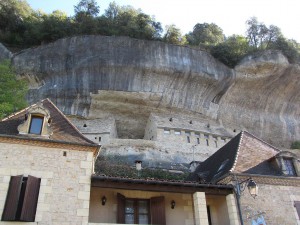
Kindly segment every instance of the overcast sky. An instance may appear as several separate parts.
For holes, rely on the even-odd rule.
[[[137,9],[140,8],[144,13],[155,16],[156,20],[162,23],[163,27],[166,25],[174,24],[182,30],[183,34],[193,30],[193,26],[197,23],[214,23],[223,29],[224,34],[227,36],[234,34],[238,34],[245,35],[246,28],[245,21],[254,16],[258,18],[258,21],[263,22],[267,25],[274,25],[278,26],[287,38],[296,40],[300,44],[300,0],[114,0],[119,5],[130,5]],[[42,9],[45,13],[50,13],[54,10],[58,9],[64,11],[69,15],[73,15],[74,11],[74,7],[80,0],[26,0],[33,9]],[[110,0],[97,0],[100,10],[101,15],[109,4]]]

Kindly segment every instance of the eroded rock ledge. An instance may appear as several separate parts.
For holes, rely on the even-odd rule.
[[[13,62],[19,74],[29,79],[31,88],[28,98],[31,103],[48,96],[67,114],[79,115],[89,118],[99,118],[114,114],[120,137],[131,138],[141,138],[150,112],[189,116],[197,119],[219,124],[227,129],[245,129],[275,145],[288,147],[291,141],[300,139],[299,117],[300,113],[300,78],[300,68],[296,65],[290,65],[280,52],[269,51],[256,55],[247,57],[233,70],[223,65],[207,53],[199,50],[152,41],[137,40],[124,37],[83,36],[62,39],[50,44],[26,50],[14,55]]]

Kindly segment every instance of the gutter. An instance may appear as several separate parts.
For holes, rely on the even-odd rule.
[[[92,181],[109,181],[116,182],[131,183],[135,184],[162,185],[168,185],[175,186],[190,187],[209,188],[226,189],[231,190],[233,189],[233,185],[229,184],[230,185],[218,184],[213,184],[207,183],[201,184],[203,183],[189,182],[167,181],[168,180],[157,180],[137,179],[130,178],[116,177],[110,177],[106,176],[92,175],[91,178]]]

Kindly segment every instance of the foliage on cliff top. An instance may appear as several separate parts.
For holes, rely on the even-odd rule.
[[[278,27],[273,25],[267,26],[263,23],[258,21],[255,17],[249,19],[246,23],[247,28],[246,37],[235,35],[226,38],[221,28],[213,23],[197,23],[191,32],[184,34],[174,25],[167,25],[164,33],[160,22],[156,21],[154,17],[146,14],[130,6],[120,6],[113,2],[105,9],[103,14],[99,16],[100,8],[95,0],[80,0],[74,8],[75,15],[69,18],[64,12],[57,10],[49,14],[31,9],[26,0],[8,0],[4,1],[0,1],[0,41],[11,49],[15,47],[20,49],[54,41],[61,38],[77,35],[87,35],[91,34],[111,36],[127,36],[140,39],[155,40],[160,40],[172,44],[183,45],[187,45],[210,52],[213,56],[228,66],[233,68],[245,55],[251,53],[266,49],[274,49],[281,50],[287,57],[291,63],[299,63],[300,59],[300,47],[297,41],[286,39]]]
[[[300,149],[300,141],[294,141],[291,145],[291,149]]]
[[[15,74],[8,61],[2,61],[4,62],[0,62],[0,119],[14,112],[23,108],[27,105],[25,99],[25,95],[28,89],[27,86],[26,82],[22,80],[18,80]]]

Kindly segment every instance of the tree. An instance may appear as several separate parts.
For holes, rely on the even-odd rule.
[[[58,10],[54,10],[51,14],[46,14],[42,16],[42,18],[40,30],[41,40],[44,42],[49,42],[57,40],[57,39],[65,37],[71,34],[71,22],[66,13]]]
[[[233,35],[229,37],[225,40],[225,41],[211,48],[211,54],[226,65],[232,68],[249,52],[250,48],[250,47],[246,38],[242,36],[237,35]]]
[[[25,95],[27,91],[27,83],[21,80],[18,80],[15,74],[8,61],[4,61],[0,63],[0,118],[7,116],[13,112],[21,109],[25,107],[26,106]]]
[[[287,39],[283,37],[279,37],[276,41],[274,41],[270,44],[269,48],[272,49],[280,50],[288,59],[290,63],[296,63],[300,64],[300,44],[296,42],[297,41],[291,39]]]
[[[208,46],[212,45],[213,46],[218,44],[224,41],[224,36],[223,31],[220,27],[213,23],[202,23],[204,24],[197,23],[194,27],[192,32],[190,32],[187,36],[187,40],[190,45],[193,45],[197,46],[201,45]]]
[[[253,17],[246,21],[247,27],[248,25],[247,32],[247,36],[249,43],[249,45],[256,49],[268,49],[271,43],[276,41],[279,37],[283,37],[280,30],[277,26],[271,25],[268,27],[263,23],[258,21],[256,17]]]
[[[4,1],[0,1],[0,40],[7,43],[14,44],[18,44],[23,41],[22,40],[22,36],[25,30],[24,24],[24,20],[31,14],[33,10],[30,7],[26,1],[20,0],[6,0]]]
[[[185,36],[183,36],[179,28],[178,28],[173,24],[171,25],[167,25],[166,28],[166,32],[163,38],[164,41],[171,44],[183,45],[187,44],[187,42]]]
[[[94,0],[82,0],[75,6],[74,7],[75,17],[77,21],[81,22],[84,18],[89,17],[96,17],[100,11],[100,7],[98,6],[96,1]]]

